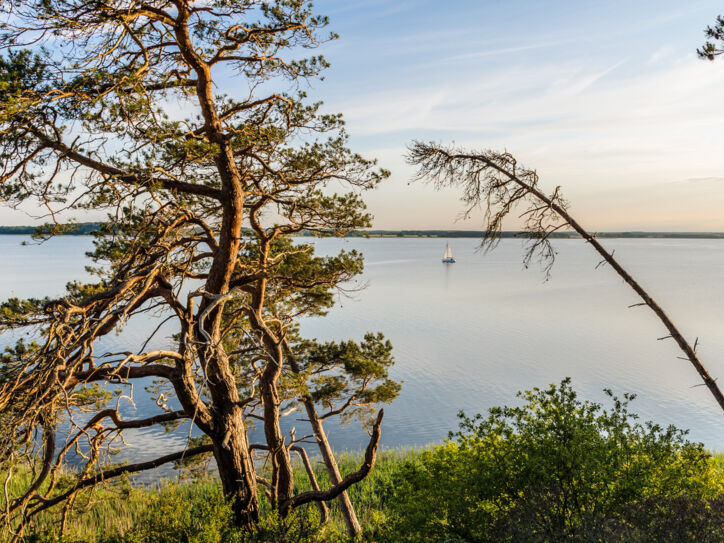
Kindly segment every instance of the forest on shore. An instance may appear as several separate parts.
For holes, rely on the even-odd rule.
[[[344,234],[344,237],[387,238],[474,238],[479,239],[483,236],[479,230],[389,230],[368,229],[364,230],[353,230]],[[657,232],[635,231],[619,231],[617,232],[595,232],[596,237],[602,238],[701,239],[724,239],[724,232]],[[60,225],[54,235],[88,236],[101,231],[103,224],[98,222],[86,222]],[[43,235],[43,228],[31,226],[0,226],[0,235],[22,235],[26,236]],[[500,238],[524,238],[529,235],[526,231],[501,231]],[[550,236],[559,239],[567,239],[578,238],[578,234],[574,232],[558,231]],[[307,236],[336,235],[332,232],[308,231],[302,230],[296,235],[303,237]]]

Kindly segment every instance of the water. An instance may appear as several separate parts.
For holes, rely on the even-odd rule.
[[[676,358],[681,354],[671,340],[656,341],[667,333],[647,307],[627,308],[641,300],[607,267],[594,268],[600,259],[580,240],[557,240],[558,257],[549,282],[538,269],[523,270],[521,240],[507,239],[488,255],[477,252],[477,239],[354,238],[316,240],[317,252],[332,254],[343,248],[363,251],[367,268],[357,285],[367,287],[348,296],[340,295],[337,306],[324,318],[306,320],[301,327],[304,335],[322,340],[359,339],[368,331],[382,331],[394,343],[396,363],[391,375],[402,382],[402,393],[386,410],[382,442],[385,447],[418,446],[440,441],[457,425],[456,412],[479,413],[495,405],[516,403],[516,390],[545,386],[569,375],[582,398],[604,401],[603,387],[620,394],[631,391],[639,396],[632,406],[644,419],[691,429],[690,438],[716,450],[724,450],[724,416],[690,364]],[[689,340],[699,337],[699,354],[713,377],[724,376],[724,240],[606,239],[605,244],[671,316]],[[89,237],[56,238],[41,246],[20,246],[20,236],[1,236],[0,297],[59,295],[68,280],[86,278],[84,252],[90,245]],[[150,429],[128,434],[132,446],[122,454],[133,460],[149,459],[182,446],[183,438]],[[330,439],[335,448],[355,450],[365,446],[367,436],[355,422],[343,428],[327,423]],[[129,342],[137,344],[149,328],[149,322],[131,322],[121,334],[107,339],[104,348],[122,350]],[[138,385],[133,392],[134,404],[124,401],[121,410],[125,417],[156,414],[158,409]],[[452,248],[458,263],[444,266],[440,261],[447,240]],[[155,340],[157,347],[167,344],[171,329],[162,329]],[[303,420],[289,420],[300,436],[307,433]],[[261,438],[257,429],[251,440]]]

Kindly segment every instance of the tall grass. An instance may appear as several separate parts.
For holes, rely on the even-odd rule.
[[[76,498],[67,518],[63,543],[161,543],[165,542],[218,543],[225,541],[246,541],[246,537],[228,531],[230,511],[224,502],[219,483],[212,472],[204,475],[186,476],[158,481],[150,485],[136,486],[125,477],[81,494]],[[384,522],[385,510],[392,495],[395,475],[401,464],[420,455],[422,449],[381,450],[376,467],[367,478],[350,490],[351,497],[363,526],[377,526]],[[60,507],[33,517],[26,529],[26,543],[58,541]],[[345,541],[343,520],[334,501],[328,503],[332,521],[323,529],[325,541]],[[299,518],[310,519],[309,536],[300,535],[295,539],[278,539],[273,535],[266,539],[247,539],[250,541],[317,541],[313,524],[318,515],[313,504],[299,510]],[[356,470],[362,457],[361,453],[343,453],[338,457],[342,474]],[[19,493],[28,479],[28,471],[19,469],[10,480],[10,495]],[[310,489],[306,473],[299,463],[295,468],[295,480],[298,491]],[[320,459],[312,458],[321,488],[329,486],[329,480]],[[262,516],[267,519],[263,532],[269,534],[270,526],[278,521],[271,513],[268,503],[262,498]],[[712,455],[714,465],[724,481],[724,451]],[[7,543],[12,536],[6,529],[0,532],[0,543]],[[4,505],[0,496],[0,506]]]
[[[193,511],[206,522],[213,522],[213,517],[225,516],[225,506],[218,479],[212,473],[190,476],[180,472],[178,477],[173,479],[161,479],[152,484],[136,485],[128,478],[120,478],[89,491],[79,493],[66,517],[64,542],[103,543],[114,541],[139,541],[139,525],[151,522],[160,514],[165,516],[167,521],[173,516],[183,516]],[[375,468],[367,478],[349,491],[363,525],[379,516],[391,483],[392,474],[399,463],[419,453],[418,449],[381,450]],[[33,517],[24,530],[28,541],[50,541],[59,534],[59,519],[61,505]],[[28,468],[17,468],[10,480],[9,496],[18,496],[27,486],[30,474]],[[343,475],[358,469],[363,455],[349,452],[338,455],[339,466]],[[343,532],[344,525],[335,500],[328,503],[331,516],[327,532]],[[295,484],[297,492],[311,489],[307,474],[300,462],[295,462]],[[311,458],[320,487],[327,488],[331,484],[320,458]],[[304,506],[300,514],[316,518],[315,505]],[[12,535],[8,530],[0,528],[0,543],[7,543]],[[261,501],[262,515],[268,516],[271,510],[263,495]],[[4,507],[4,499],[0,494],[0,507]],[[198,541],[189,535],[188,541]],[[70,479],[68,474],[60,476]],[[193,525],[192,519],[187,519]]]

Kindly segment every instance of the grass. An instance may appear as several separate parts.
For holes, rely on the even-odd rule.
[[[78,495],[67,518],[64,543],[104,543],[127,542],[131,543],[153,541],[147,526],[157,523],[165,541],[184,541],[196,543],[220,541],[224,530],[225,506],[218,481],[212,474],[160,481],[154,485],[135,486],[125,477]],[[391,495],[395,471],[401,463],[420,454],[421,449],[382,450],[374,470],[364,481],[352,487],[350,494],[362,526],[378,526],[383,523],[387,501]],[[58,533],[58,517],[60,509],[56,507],[55,511],[42,513],[33,519],[26,529],[26,542],[54,541],[53,535]],[[328,503],[331,514],[331,523],[324,529],[327,534],[344,534],[344,524],[334,501]],[[341,453],[338,460],[343,474],[357,470],[361,453]],[[301,465],[297,464],[295,478],[298,492],[309,489],[307,477]],[[28,477],[27,471],[20,471],[11,478],[10,492],[19,491]],[[329,484],[329,480],[320,459],[313,459],[320,485],[325,489]],[[712,454],[713,464],[724,479],[724,452]],[[300,514],[316,519],[316,506],[308,505]],[[7,543],[10,539],[10,533],[0,533],[0,543]],[[262,499],[263,516],[269,516],[269,505]],[[144,527],[144,535],[140,535],[139,526]]]
[[[156,511],[165,508],[173,515],[175,505],[180,509],[190,509],[194,503],[223,505],[219,482],[211,473],[161,480],[152,485],[136,486],[127,478],[121,478],[78,495],[67,518],[65,532],[69,541],[81,541],[85,543],[102,543],[112,536],[116,541],[131,536],[134,529]],[[385,495],[390,486],[392,474],[399,463],[419,453],[419,449],[381,450],[375,468],[367,478],[349,491],[362,524],[380,517]],[[39,514],[29,524],[26,530],[29,542],[35,540],[38,534],[57,532],[60,506],[56,506],[53,510]],[[342,476],[359,468],[363,453],[342,453],[337,457]],[[9,495],[17,495],[28,483],[29,471],[20,470],[10,478]],[[328,503],[331,515],[329,530],[343,532],[344,525],[335,500]],[[300,462],[295,462],[295,482],[298,492],[311,489],[307,476]],[[331,484],[320,458],[312,458],[319,484],[324,489]],[[10,533],[0,534],[0,543],[5,543],[10,540]],[[266,514],[269,510],[266,500],[262,499],[262,511]],[[308,505],[307,510],[314,516],[315,505]],[[61,487],[66,476],[61,476]],[[5,506],[0,496],[0,507]]]

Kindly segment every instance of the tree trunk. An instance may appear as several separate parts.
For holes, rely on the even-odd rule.
[[[258,520],[259,513],[256,473],[250,449],[249,442],[236,382],[230,368],[228,358],[220,342],[217,327],[210,343],[216,346],[211,357],[207,359],[205,371],[211,403],[213,426],[210,433],[220,478],[225,496],[231,500],[235,518],[235,525],[242,527],[249,527]]]
[[[333,486],[340,483],[342,479],[334,454],[329,443],[322,424],[322,421],[317,418],[316,411],[313,404],[310,399],[304,399],[305,408],[313,429],[324,463]],[[361,532],[361,527],[352,503],[347,492],[343,491],[337,498],[338,503],[344,519],[346,528],[349,535],[355,536]]]
[[[312,399],[306,394],[302,399],[319,448],[332,485],[336,485],[340,483],[342,479],[334,454],[329,443],[321,421],[317,416],[316,410]],[[342,513],[347,531],[349,535],[355,537],[361,532],[361,527],[352,503],[346,491],[344,491],[337,498],[338,504]],[[298,363],[292,354],[289,344],[285,341],[285,347],[288,353],[289,366],[295,374],[300,374],[300,369]]]
[[[254,464],[250,453],[248,439],[239,408],[235,408],[233,412],[221,418],[219,427],[212,437],[213,443],[213,450],[224,494],[232,503],[235,525],[241,527],[249,527],[258,520],[259,512],[256,477]]]
[[[269,451],[269,455],[272,465],[272,501],[274,506],[292,499],[294,486],[293,468],[289,451],[285,443],[280,424],[280,401],[277,388],[277,382],[283,362],[281,349],[277,347],[269,361],[260,381],[260,385],[264,416],[264,431]]]

